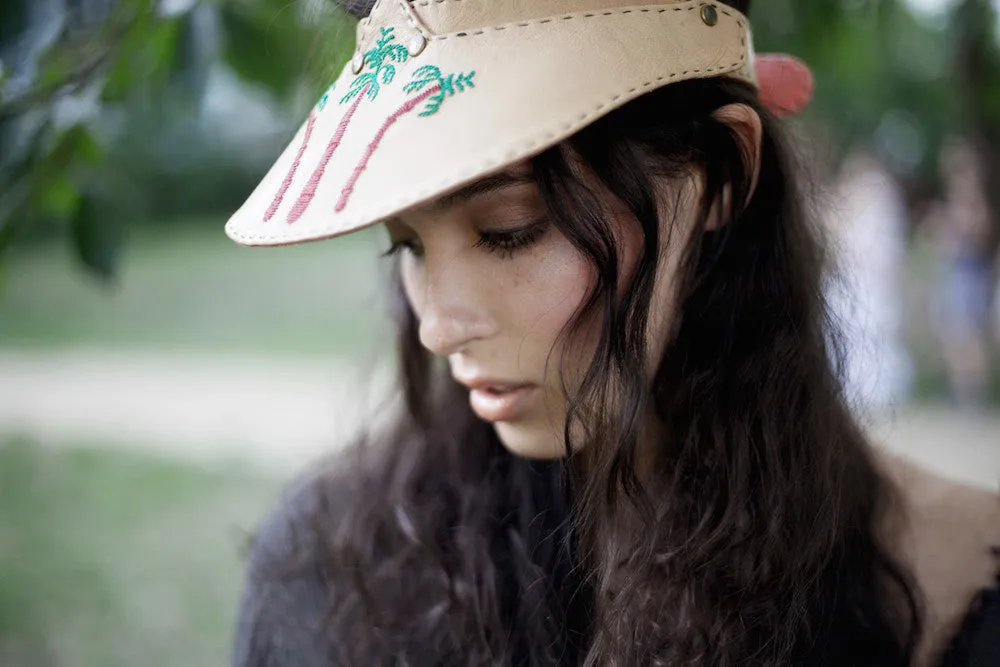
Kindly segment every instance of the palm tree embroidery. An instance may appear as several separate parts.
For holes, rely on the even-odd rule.
[[[429,65],[418,68],[412,75],[412,80],[403,87],[404,92],[411,93],[423,91],[420,95],[410,98],[386,119],[369,145],[342,191],[335,208],[335,212],[341,212],[346,206],[357,182],[366,168],[371,157],[377,149],[382,139],[393,124],[426,100],[426,106],[419,116],[426,117],[436,113],[445,99],[475,86],[473,79],[475,72],[443,75],[438,67]]]
[[[362,59],[363,65],[368,70],[357,75],[352,81],[346,94],[341,97],[340,104],[351,103],[341,119],[319,162],[302,192],[289,212],[287,223],[294,223],[305,213],[312,201],[326,168],[340,144],[357,109],[363,99],[375,100],[382,86],[391,84],[396,74],[396,64],[404,64],[410,58],[407,48],[395,43],[394,27],[382,27],[375,47],[364,53]],[[384,121],[342,190],[334,211],[339,212],[345,208],[358,180],[367,167],[369,160],[392,125],[422,103],[428,102],[419,116],[426,117],[437,112],[445,99],[475,86],[473,79],[475,72],[442,75],[440,68],[429,65],[418,68],[413,74],[412,80],[403,87],[405,93],[421,93],[408,99]],[[268,222],[276,213],[289,189],[309,143],[318,114],[329,102],[334,88],[333,84],[323,95],[310,115],[304,134],[303,141],[291,166],[263,219]]]
[[[395,77],[396,69],[394,63],[403,64],[409,58],[408,50],[403,46],[395,43],[394,27],[382,27],[375,47],[363,54],[363,62],[369,71],[360,73],[352,81],[348,91],[340,100],[340,104],[351,103],[340,122],[321,159],[302,192],[289,213],[287,220],[290,224],[296,222],[308,208],[315,195],[318,186],[333,155],[340,144],[351,120],[361,101],[366,97],[370,100],[374,100],[381,89],[381,85],[389,85]],[[321,98],[320,102],[325,105],[325,101]]]
[[[405,47],[394,43],[394,28],[382,27],[375,47],[364,53],[362,57],[364,65],[370,70],[359,74],[352,82],[347,93],[340,100],[341,104],[354,100],[345,113],[311,177],[289,213],[287,221],[292,224],[299,219],[309,206],[329,162],[338,147],[362,98],[375,99],[382,85],[388,85],[394,79],[396,71],[394,63],[403,63],[410,57]],[[264,217],[265,222],[270,220],[276,213],[287,194],[310,140],[317,113],[326,107],[336,84],[332,84],[323,95],[310,115],[301,147]]]

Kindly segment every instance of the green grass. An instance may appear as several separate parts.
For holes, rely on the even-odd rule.
[[[215,350],[299,354],[367,352],[384,333],[384,264],[377,258],[384,240],[373,230],[333,241],[280,248],[242,248],[225,238],[220,219],[137,229],[131,236],[119,278],[114,285],[103,285],[82,271],[62,243],[15,248],[4,258],[6,279],[0,291],[0,346],[11,348],[57,348],[72,346]]]
[[[214,471],[96,449],[48,450],[21,442],[0,443],[0,664],[21,667],[184,667],[227,664],[234,620],[243,573],[243,553],[246,537],[278,494],[279,483],[240,470]]]

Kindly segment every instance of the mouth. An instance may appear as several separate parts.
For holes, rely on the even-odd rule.
[[[470,389],[470,405],[474,413],[485,421],[492,423],[515,420],[524,414],[529,404],[530,399],[537,389],[536,385],[493,382],[480,382],[468,385]]]

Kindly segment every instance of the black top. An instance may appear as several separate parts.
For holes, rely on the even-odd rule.
[[[305,485],[290,495],[265,522],[254,541],[237,625],[232,667],[329,667],[337,665],[336,650],[328,630],[329,601],[334,594],[333,585],[324,574],[322,553],[309,519],[321,506],[329,508],[329,499],[321,499],[316,483]],[[959,631],[950,644],[939,667],[1000,667],[1000,577],[997,586],[982,590],[973,603]]]

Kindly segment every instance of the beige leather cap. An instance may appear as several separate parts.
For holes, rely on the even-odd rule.
[[[329,238],[364,228],[454,190],[549,148],[621,105],[655,88],[687,79],[730,76],[756,85],[752,41],[746,17],[726,5],[699,0],[641,5],[615,0],[378,0],[368,18],[359,21],[356,53],[255,191],[229,221],[225,232],[243,245],[282,245]]]

